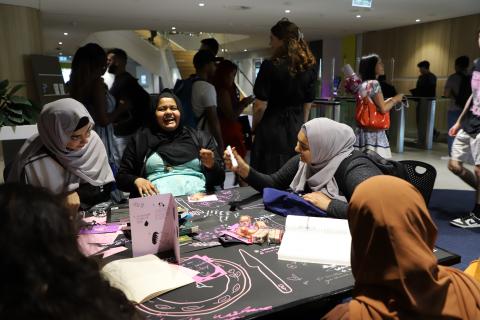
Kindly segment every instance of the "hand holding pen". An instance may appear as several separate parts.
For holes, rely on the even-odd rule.
[[[203,166],[204,166],[208,169],[212,169],[215,163],[214,154],[214,152],[213,151],[208,149],[202,148],[199,153],[201,162]]]

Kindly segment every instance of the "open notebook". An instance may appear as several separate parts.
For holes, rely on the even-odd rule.
[[[188,284],[194,282],[193,278],[198,272],[184,267],[168,263],[151,254],[134,258],[118,260],[109,263],[103,267],[102,273],[112,286],[121,290],[129,300],[138,303],[142,303],[166,292]]]
[[[279,260],[288,260],[301,262],[327,264],[345,265],[350,266],[350,259],[351,237],[347,220],[318,217],[295,216],[289,215],[286,220],[285,231],[278,254]]]

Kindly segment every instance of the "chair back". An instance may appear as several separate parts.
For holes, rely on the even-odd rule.
[[[437,173],[435,168],[431,165],[427,163],[419,161],[413,160],[403,160],[398,162],[403,163],[407,176],[407,180],[418,189],[424,198],[427,205],[428,205],[432,191],[433,191],[435,181]]]

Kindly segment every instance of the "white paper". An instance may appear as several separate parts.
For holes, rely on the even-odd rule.
[[[205,202],[218,201],[218,197],[214,194],[207,195],[205,194],[193,194],[195,195],[188,196],[188,202],[194,203],[197,202]]]
[[[350,260],[351,238],[347,220],[339,219],[316,217],[293,216],[289,215],[286,220],[285,231],[278,254],[279,260],[286,260],[311,263],[332,264],[350,266]]]

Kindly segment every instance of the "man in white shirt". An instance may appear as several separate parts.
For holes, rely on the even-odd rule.
[[[194,55],[193,62],[196,70],[196,74],[199,79],[194,82],[192,88],[192,93],[191,102],[194,113],[198,120],[197,129],[209,131],[215,139],[221,153],[224,149],[223,140],[221,134],[220,126],[216,110],[217,104],[217,97],[215,87],[206,80],[212,78],[216,70],[215,57],[209,50],[200,50]]]

